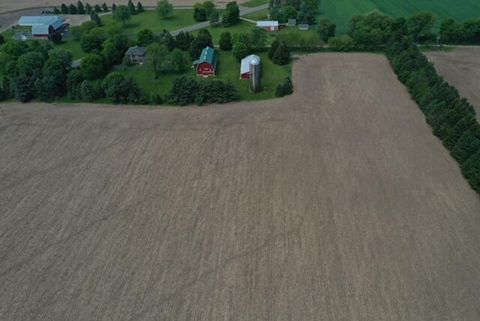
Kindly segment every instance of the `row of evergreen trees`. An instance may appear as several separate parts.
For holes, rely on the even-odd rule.
[[[474,109],[465,99],[460,96],[457,90],[446,82],[442,77],[438,75],[434,67],[420,51],[416,45],[410,40],[404,38],[388,46],[387,55],[398,77],[407,87],[411,94],[422,110],[435,135],[441,139],[444,145],[458,162],[462,170],[463,174],[474,190],[480,193],[480,125],[476,117]]]
[[[105,12],[109,12],[109,8],[105,2],[101,5],[97,4],[92,7],[89,3],[84,4],[79,0],[75,6],[75,4],[71,4],[67,6],[66,4],[62,4],[59,9],[54,7],[54,14],[68,14],[72,15],[79,14],[88,14]],[[145,11],[143,6],[141,2],[138,2],[136,6],[131,0],[129,0],[127,6],[129,11],[131,15],[135,15],[141,13]],[[112,4],[111,9],[113,12],[117,8],[117,4]]]
[[[189,77],[179,77],[174,80],[171,91],[167,94],[166,98],[169,103],[182,106],[194,103],[201,105],[209,103],[225,103],[240,100],[240,96],[232,83],[228,81],[224,82],[216,79],[199,80]]]

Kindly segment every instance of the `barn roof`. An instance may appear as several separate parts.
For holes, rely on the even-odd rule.
[[[279,26],[279,22],[277,21],[257,21],[257,27],[277,27]]]
[[[217,60],[217,55],[214,49],[208,46],[202,50],[202,51],[199,58],[192,63],[195,65],[197,65],[206,62],[214,66],[216,66]]]
[[[58,16],[22,16],[19,20],[18,24],[21,26],[32,26],[32,34],[47,34],[50,26],[56,30],[60,28],[63,24],[64,20]]]
[[[250,72],[250,65],[253,61],[254,62],[260,63],[260,57],[256,55],[252,54],[242,59],[241,64],[240,73],[241,75],[246,73]]]
[[[146,54],[146,48],[144,47],[136,46],[132,46],[134,47],[129,47],[127,51],[126,50],[126,55],[142,56]]]

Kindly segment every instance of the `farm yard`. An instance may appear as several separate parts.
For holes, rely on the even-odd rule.
[[[460,93],[472,103],[476,110],[477,116],[480,115],[480,47],[458,47],[453,50],[445,51],[437,51],[429,52],[426,54],[430,61],[434,63],[437,70],[446,80],[458,89]]]
[[[232,320],[479,320],[480,283],[480,200],[461,175],[457,164],[431,132],[421,113],[382,55],[329,53],[301,57],[293,66],[294,94],[281,100],[233,104],[223,107],[147,109],[83,105],[11,104],[0,107],[0,182],[0,302],[0,319],[5,320]]]
[[[356,15],[364,15],[376,11],[395,17],[407,17],[418,12],[432,12],[441,20],[448,18],[452,18],[459,21],[463,21],[473,18],[478,18],[480,15],[480,2],[476,0],[465,0],[460,3],[454,0],[393,0],[321,0],[320,9],[322,17],[329,18],[337,24],[337,33],[342,34],[347,32],[351,18]]]

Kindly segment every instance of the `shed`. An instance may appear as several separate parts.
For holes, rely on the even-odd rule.
[[[297,25],[297,23],[296,19],[288,19],[288,23],[286,24],[290,27],[293,27]]]
[[[63,19],[58,16],[22,16],[19,21],[17,25],[31,27],[32,37],[36,38],[40,38],[49,39],[57,35],[61,34],[68,25],[64,21]]]
[[[240,78],[244,80],[247,80],[251,78],[252,70],[252,66],[255,65],[259,65],[261,60],[259,56],[253,54],[246,57],[241,60],[240,73]]]
[[[125,56],[129,58],[132,63],[139,64],[144,64],[146,61],[147,56],[147,52],[145,47],[138,46],[129,47],[125,54]]]
[[[261,28],[271,32],[272,31],[277,31],[279,28],[279,22],[277,21],[265,20],[267,21],[257,21],[256,26],[259,28]]]
[[[206,46],[202,51],[199,58],[193,62],[193,65],[196,69],[197,75],[200,75],[206,77],[215,75],[218,61],[218,57],[216,51],[212,47]]]
[[[309,24],[299,24],[299,30],[302,31],[308,31],[309,29]]]

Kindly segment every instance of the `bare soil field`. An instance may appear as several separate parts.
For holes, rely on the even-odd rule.
[[[436,138],[383,56],[371,54],[324,54],[301,57],[294,65],[295,94],[282,100],[205,107],[149,109],[75,105],[20,104],[2,105],[0,116],[0,321],[66,320],[156,321],[161,320],[296,320],[393,320],[478,321],[480,317],[480,200],[463,178],[457,165]]]
[[[79,0],[18,0],[14,1],[8,0],[0,0],[0,13],[4,12],[8,12],[16,10],[26,9],[31,8],[47,8],[57,6],[59,7],[62,3],[68,4],[72,3],[76,4]],[[92,5],[99,4],[101,5],[104,2],[110,5],[114,3],[118,5],[121,4],[127,4],[128,0],[122,0],[118,1],[114,0],[103,0],[95,1],[83,1],[84,4],[88,2]],[[187,7],[192,6],[199,1],[195,0],[171,0],[170,2],[175,6],[185,6]],[[142,4],[145,6],[156,6],[158,0],[141,0]],[[226,0],[212,0],[220,7],[224,7],[228,1]],[[240,0],[236,2],[240,4],[249,0]],[[137,1],[133,2],[136,4]]]
[[[459,90],[460,94],[469,100],[471,104],[473,104],[477,112],[477,116],[480,120],[480,47],[459,47],[452,51],[447,51],[431,52],[427,53],[428,59],[433,62],[437,70],[445,79]]]

